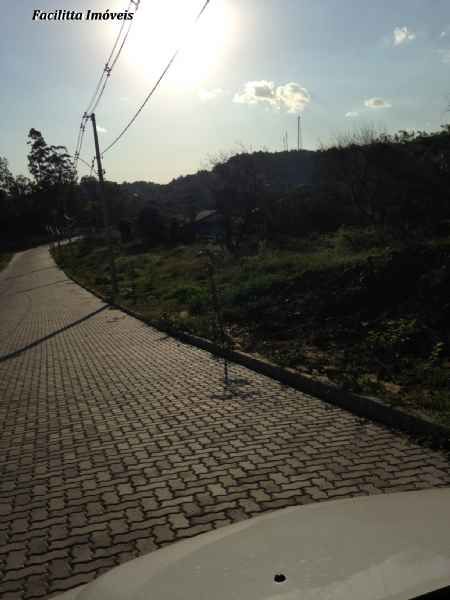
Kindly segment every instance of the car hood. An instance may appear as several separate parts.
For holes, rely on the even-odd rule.
[[[332,501],[280,510],[183,541],[124,564],[87,585],[59,596],[60,600],[214,600],[361,600],[405,600],[450,584],[450,488],[424,491],[399,493]],[[284,575],[285,581],[278,583],[274,580],[276,575]]]

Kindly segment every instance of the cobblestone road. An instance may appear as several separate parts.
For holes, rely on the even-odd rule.
[[[232,386],[224,391],[221,363],[203,351],[182,344],[103,303],[67,279],[53,263],[45,247],[19,254],[0,278],[0,598],[42,598],[89,581],[115,565],[172,542],[276,508],[340,497],[450,485],[450,467],[444,455],[415,445],[405,437],[238,366],[232,366]]]

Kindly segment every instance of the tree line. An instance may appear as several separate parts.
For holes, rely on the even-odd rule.
[[[177,178],[165,185],[142,181],[117,183],[108,180],[105,185],[107,200],[110,204],[113,225],[121,232],[124,242],[136,236],[148,244],[187,242],[195,240],[195,228],[190,227],[202,210],[215,210],[221,222],[221,243],[232,253],[238,253],[246,244],[264,242],[277,243],[290,236],[297,237],[336,230],[340,227],[375,227],[391,229],[398,236],[433,235],[450,219],[449,199],[450,167],[450,127],[446,126],[437,132],[400,132],[394,135],[380,134],[369,128],[337,138],[334,143],[315,151],[255,152],[242,151],[236,154],[221,155],[212,159],[209,171],[204,169],[195,174]],[[31,177],[11,175],[6,158],[0,157],[0,234],[3,244],[20,245],[46,236],[50,232],[71,226],[100,231],[104,223],[97,178],[93,175],[77,178],[71,157],[64,146],[47,145],[41,132],[31,128],[28,137],[28,166]]]

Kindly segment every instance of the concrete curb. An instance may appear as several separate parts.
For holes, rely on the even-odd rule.
[[[235,350],[225,350],[216,344],[208,340],[147,319],[142,315],[118,303],[110,302],[98,293],[64,271],[65,275],[74,282],[94,295],[101,300],[156,329],[169,335],[182,342],[205,350],[216,356],[224,358],[267,376],[300,391],[317,397],[326,402],[343,408],[354,414],[383,424],[391,428],[401,430],[417,439],[425,441],[441,448],[450,448],[450,429],[425,418],[413,415],[388,405],[377,398],[353,393],[336,384],[316,378],[310,377],[288,368],[279,367],[267,360]]]

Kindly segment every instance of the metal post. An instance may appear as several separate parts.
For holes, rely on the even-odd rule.
[[[299,149],[303,150],[303,142],[302,125],[302,119],[300,114],[299,117]]]
[[[97,165],[100,188],[100,193],[103,203],[104,221],[109,257],[109,261],[111,277],[112,291],[112,300],[114,300],[118,292],[118,288],[113,250],[111,232],[110,219],[109,204],[106,197],[104,186],[103,172],[99,147],[98,138],[95,115],[93,112],[91,118],[93,129],[96,154]]]
[[[207,266],[211,292],[211,296],[215,318],[214,326],[218,328],[219,339],[222,351],[224,355],[224,382],[227,386],[229,382],[229,374],[227,354],[229,347],[226,336],[219,297],[215,281],[215,276],[213,256],[209,250],[205,250],[204,253],[208,258],[208,262]]]

